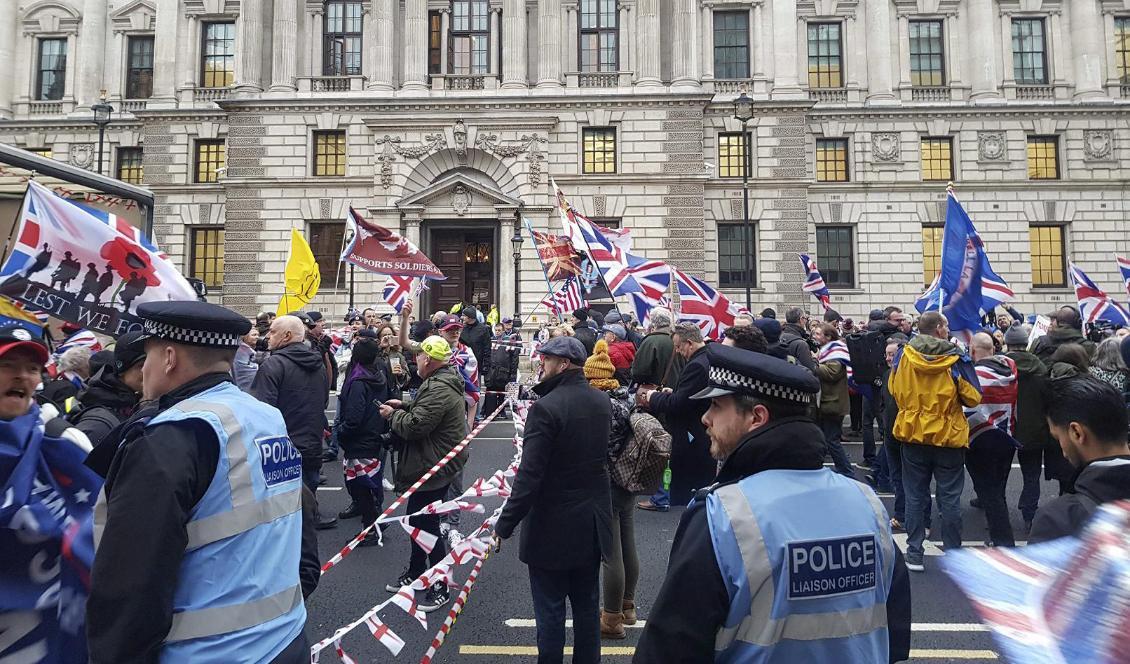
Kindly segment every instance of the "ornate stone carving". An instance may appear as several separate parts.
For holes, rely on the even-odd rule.
[[[377,159],[380,164],[380,183],[386,190],[392,186],[392,165],[398,156],[411,159],[420,159],[433,152],[447,148],[447,142],[443,133],[425,134],[423,144],[411,146],[401,146],[401,137],[394,137],[387,134],[375,140],[375,144],[382,147]]]
[[[528,182],[532,185],[541,185],[542,163],[545,159],[545,155],[541,145],[548,142],[548,138],[538,135],[522,135],[518,141],[503,144],[497,134],[478,134],[474,143],[476,148],[490,153],[500,158],[512,158],[526,152],[529,165]]]
[[[872,134],[872,150],[875,161],[880,162],[895,162],[900,161],[901,153],[901,146],[900,135],[895,132],[877,132]]]
[[[1113,151],[1113,139],[1112,132],[1108,130],[1089,130],[1084,133],[1084,150],[1085,160],[1094,161],[1111,160]]]
[[[457,156],[462,159],[467,157],[467,130],[464,123],[461,119],[456,121],[453,130],[454,144],[454,150]]]
[[[376,159],[380,162],[380,181],[383,188],[387,189],[391,187],[392,183],[392,165],[396,160],[395,146],[399,144],[400,139],[386,135],[378,140],[377,138],[376,144],[383,145],[381,152]]]
[[[94,161],[94,157],[95,149],[93,144],[82,143],[80,144],[72,144],[69,149],[68,159],[70,164],[80,168],[90,168]]]
[[[471,199],[471,195],[467,188],[461,184],[454,187],[452,193],[452,206],[455,212],[459,216],[464,216],[470,207]]]
[[[979,158],[984,161],[1003,161],[1007,160],[1007,142],[1005,133],[997,131],[983,131],[978,133],[978,148]]]

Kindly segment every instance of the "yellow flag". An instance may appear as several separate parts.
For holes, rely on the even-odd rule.
[[[285,270],[284,294],[279,303],[276,314],[280,316],[303,309],[315,296],[320,285],[320,270],[311,250],[303,235],[297,229],[292,229],[290,253]]]

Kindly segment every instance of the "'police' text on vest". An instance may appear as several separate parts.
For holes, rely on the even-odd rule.
[[[804,599],[833,596],[873,589],[876,583],[877,567],[876,544],[874,535],[861,535],[844,538],[788,543],[789,599]]]

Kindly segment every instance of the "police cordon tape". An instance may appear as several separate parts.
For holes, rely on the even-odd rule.
[[[497,495],[503,497],[503,503],[477,529],[453,547],[446,557],[420,575],[407,589],[403,588],[391,597],[373,607],[355,621],[338,629],[331,635],[311,647],[311,661],[318,664],[321,652],[332,644],[339,659],[347,664],[354,664],[354,660],[342,649],[341,638],[360,625],[365,623],[375,638],[396,657],[406,643],[379,619],[377,614],[390,604],[394,604],[415,618],[426,629],[426,614],[418,609],[415,600],[415,592],[425,589],[442,580],[448,587],[453,585],[452,568],[463,564],[473,558],[476,562],[446,619],[421,660],[422,664],[428,664],[442,645],[454,622],[465,606],[466,600],[491,549],[490,537],[510,495],[507,479],[516,476],[521,459],[524,428],[528,402],[508,401],[502,405],[511,404],[515,428],[515,454],[505,470],[497,470],[489,480],[479,477],[461,497]],[[503,409],[501,405],[481,426],[477,427],[460,445],[465,445],[494,417]],[[361,536],[330,561],[335,564],[364,537],[364,530]],[[429,471],[432,475],[458,453],[453,447],[453,452]],[[404,496],[417,489],[430,475],[426,473]],[[417,514],[429,512],[426,507]]]
[[[352,552],[361,541],[380,523],[399,519],[388,519],[392,513],[407,501],[408,497],[414,493],[445,466],[467,446],[506,406],[505,401],[471,431],[467,436],[426,472],[411,486],[401,495],[396,498],[384,512],[372,523],[368,525],[351,541],[323,565],[321,571],[323,575],[330,569],[339,563]]]

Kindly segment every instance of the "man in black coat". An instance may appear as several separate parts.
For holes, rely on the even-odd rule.
[[[590,321],[590,313],[588,309],[582,308],[576,310],[572,313],[574,333],[576,339],[580,341],[584,347],[587,355],[591,355],[598,336],[596,329]]]
[[[284,417],[289,437],[302,456],[303,480],[312,493],[316,494],[322,462],[322,441],[327,425],[325,414],[329,391],[327,375],[322,355],[305,343],[306,327],[298,317],[288,315],[276,318],[268,332],[268,348],[272,353],[260,366],[250,390],[251,394],[261,401],[279,409]],[[336,523],[335,517],[317,521],[319,529],[333,527]]]
[[[113,351],[113,362],[97,373],[77,398],[78,404],[68,416],[68,420],[88,437],[93,446],[97,446],[106,439],[109,433],[124,422],[137,409],[142,389],[141,366],[145,358],[143,332],[127,332],[119,338]]]
[[[509,500],[496,525],[495,542],[509,538],[519,523],[525,520],[519,544],[519,559],[528,566],[538,637],[539,662],[561,662],[565,643],[566,597],[570,601],[574,623],[574,664],[600,662],[599,563],[611,546],[611,498],[607,463],[611,410],[607,396],[589,386],[581,370],[588,354],[576,338],[556,337],[540,347],[545,378],[532,389],[540,397],[530,408],[524,430],[522,459]]]
[[[672,505],[686,506],[695,491],[713,483],[718,463],[710,456],[709,439],[701,419],[710,404],[705,400],[691,400],[692,396],[706,388],[709,362],[701,329],[690,323],[681,323],[675,326],[673,334],[674,351],[687,360],[674,389],[650,390],[641,389],[637,395],[638,401],[653,413],[667,415],[664,419],[667,429],[672,436],[670,500]]]
[[[461,312],[464,324],[459,340],[471,349],[478,363],[479,376],[485,381],[490,376],[491,364],[491,330],[487,324],[478,322],[478,310],[473,306],[468,305],[463,308]]]
[[[1130,498],[1130,449],[1127,444],[1127,413],[1122,395],[1110,384],[1088,375],[1078,375],[1070,378],[1054,379],[1048,382],[1047,418],[1052,435],[1058,440],[1065,456],[1079,471],[1074,484],[1075,493],[1063,495],[1039,508],[1032,523],[1029,541],[1034,543],[1077,534],[1101,503]]]

